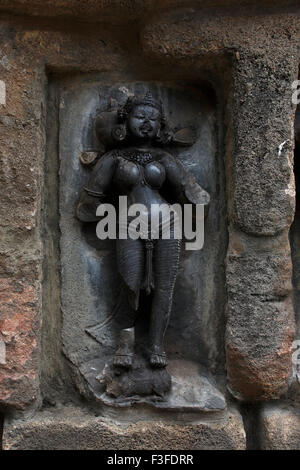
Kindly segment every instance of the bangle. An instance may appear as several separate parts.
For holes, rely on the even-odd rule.
[[[85,187],[83,188],[88,194],[89,195],[95,197],[103,197],[104,195],[104,193],[103,192],[99,192],[91,190]]]

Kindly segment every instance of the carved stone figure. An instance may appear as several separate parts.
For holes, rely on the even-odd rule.
[[[172,133],[168,126],[162,103],[154,99],[151,93],[141,97],[137,96],[129,97],[125,104],[119,106],[117,114],[118,123],[111,129],[111,136],[115,142],[115,146],[103,155],[95,164],[88,182],[84,189],[77,207],[77,217],[83,222],[97,221],[96,210],[98,205],[107,201],[114,201],[116,196],[127,196],[129,205],[139,203],[147,207],[148,225],[142,228],[146,238],[131,239],[129,235],[125,240],[118,237],[116,242],[118,269],[125,287],[129,314],[124,320],[120,337],[120,342],[106,376],[107,391],[114,396],[154,395],[162,397],[170,388],[171,382],[166,371],[167,359],[164,347],[164,337],[169,321],[172,304],[173,293],[180,257],[181,242],[175,235],[176,211],[171,216],[162,214],[157,227],[157,235],[154,240],[149,221],[159,204],[202,204],[209,205],[209,194],[198,185],[194,177],[188,173],[177,159],[163,148],[167,143],[170,148],[170,143],[190,144],[190,130],[186,129]],[[142,344],[135,341],[135,327],[138,321],[143,324],[144,303],[149,309],[149,323],[146,328],[148,338]],[[170,239],[162,239],[163,228],[170,222]],[[102,125],[103,115],[100,120]]]

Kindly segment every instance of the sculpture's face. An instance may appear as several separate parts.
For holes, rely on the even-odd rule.
[[[151,139],[155,137],[159,131],[161,122],[161,118],[159,110],[151,106],[147,105],[136,105],[132,110],[128,118],[128,125],[129,129],[134,136],[140,139]]]

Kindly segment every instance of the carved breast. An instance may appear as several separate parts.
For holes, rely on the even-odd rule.
[[[144,178],[146,182],[149,186],[153,188],[158,189],[161,187],[165,180],[166,175],[164,166],[158,162],[152,162],[147,164],[144,168]]]
[[[120,159],[119,163],[114,176],[114,179],[118,186],[123,189],[129,189],[137,185],[141,179],[140,170],[137,164],[124,159]]]
[[[166,175],[164,166],[160,162],[153,161],[149,163],[144,166],[137,163],[132,162],[122,158],[120,160],[114,176],[114,180],[121,189],[130,189],[140,184],[146,184],[150,187],[154,189],[158,189],[161,187],[165,180]]]

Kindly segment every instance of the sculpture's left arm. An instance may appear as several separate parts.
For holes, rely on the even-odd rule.
[[[176,200],[182,204],[188,203],[193,204],[203,204],[205,207],[205,212],[207,213],[210,200],[210,196],[197,182],[194,176],[185,169],[181,162],[180,162],[171,155],[165,152],[161,157],[161,161],[165,168],[166,172],[167,181],[174,191]]]

